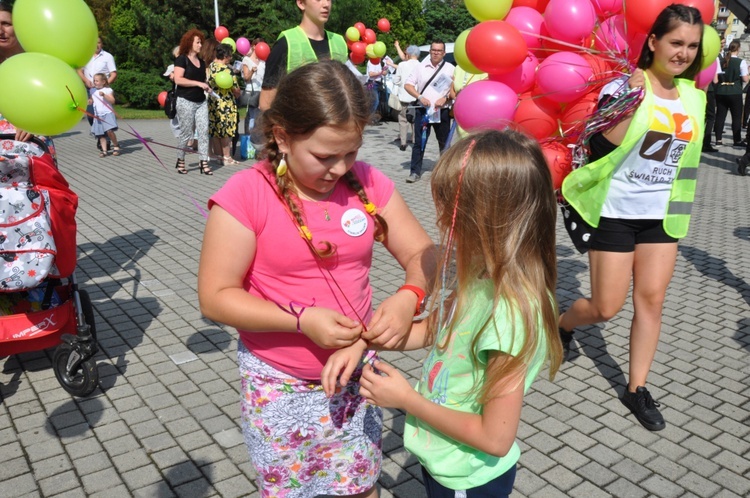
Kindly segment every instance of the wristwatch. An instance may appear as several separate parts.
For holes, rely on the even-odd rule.
[[[427,302],[427,296],[425,290],[413,285],[406,284],[400,287],[397,292],[404,290],[408,290],[415,293],[418,299],[415,311],[415,316],[419,315],[424,312]]]

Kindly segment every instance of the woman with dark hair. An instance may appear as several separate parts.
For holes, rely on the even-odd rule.
[[[624,305],[631,283],[634,313],[630,329],[629,380],[621,400],[647,430],[663,430],[665,423],[656,403],[645,386],[659,340],[663,302],[675,267],[678,240],[687,234],[701,153],[706,96],[696,88],[693,79],[700,69],[703,23],[698,9],[674,3],[664,9],[653,24],[638,61],[638,67],[629,78],[615,81],[602,90],[603,97],[631,99],[636,87],[643,88],[643,100],[619,123],[603,133],[596,134],[590,139],[591,162],[569,174],[563,182],[562,193],[571,209],[566,211],[567,224],[589,245],[591,297],[578,299],[560,317],[560,336],[568,351],[575,327],[611,320]],[[586,252],[579,241],[574,241],[581,252]]]
[[[200,160],[199,166],[201,174],[212,174],[208,161],[208,108],[205,94],[211,90],[206,82],[207,73],[206,65],[199,55],[205,38],[201,30],[193,29],[183,35],[179,45],[179,55],[175,58],[174,71],[174,81],[176,88],[177,101],[176,106],[181,131],[177,155],[176,169],[179,174],[188,174],[185,165],[185,152],[189,140],[193,138],[193,129],[197,135]]]
[[[727,51],[721,62],[722,72],[719,76],[719,82],[715,85],[716,115],[714,130],[716,138],[716,145],[723,145],[722,138],[727,113],[731,113],[733,142],[734,146],[746,146],[741,137],[742,117],[743,106],[742,97],[743,84],[747,83],[750,78],[747,62],[739,57],[740,43],[737,39],[730,43]]]

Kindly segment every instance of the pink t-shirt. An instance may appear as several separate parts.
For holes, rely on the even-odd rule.
[[[243,286],[250,294],[278,303],[288,309],[291,302],[333,309],[357,321],[357,315],[366,323],[370,321],[372,292],[369,281],[374,241],[374,219],[365,211],[362,201],[343,179],[338,182],[328,200],[320,202],[302,200],[303,215],[313,235],[313,243],[327,241],[337,246],[336,254],[321,264],[314,256],[299,232],[289,213],[263,175],[275,185],[267,163],[261,162],[232,176],[227,182],[209,201],[209,209],[215,202],[256,235],[257,247],[255,258],[244,279]],[[251,352],[277,369],[303,379],[320,379],[321,370],[328,358],[336,350],[320,348],[303,334],[271,331],[263,333],[239,330],[240,339]],[[352,170],[364,188],[369,200],[381,209],[388,203],[395,188],[393,182],[369,164],[357,161]],[[227,234],[227,243],[231,243],[231,234]],[[257,286],[250,283],[251,274]],[[331,279],[326,267],[336,280]]]

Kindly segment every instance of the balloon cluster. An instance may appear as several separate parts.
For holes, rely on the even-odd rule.
[[[466,8],[479,23],[460,34],[455,43],[454,56],[459,66],[468,73],[489,75],[488,80],[475,82],[465,87],[458,95],[454,107],[456,122],[466,130],[489,128],[502,129],[512,124],[539,140],[551,171],[555,188],[559,188],[565,175],[573,168],[570,147],[581,135],[587,120],[596,112],[598,95],[603,85],[632,70],[653,23],[660,12],[672,2],[697,7],[706,23],[703,38],[702,71],[696,79],[698,86],[706,86],[715,73],[715,61],[720,49],[719,35],[708,24],[713,17],[714,5],[713,0],[465,0]]]
[[[377,36],[374,30],[367,28],[365,24],[361,22],[357,22],[346,30],[345,36],[350,52],[349,58],[353,64],[357,65],[363,63],[367,58],[374,64],[378,64],[383,56],[385,56],[387,49],[385,43],[377,40]],[[377,26],[381,32],[386,33],[390,31],[390,23],[387,19],[383,18],[378,21]]]
[[[239,37],[236,41],[229,36],[229,32],[227,28],[223,26],[218,26],[214,31],[214,38],[221,43],[230,45],[233,51],[237,52],[243,56],[247,55],[250,51],[252,47],[251,43],[246,37]],[[259,59],[265,61],[270,53],[270,47],[264,42],[260,42],[255,46],[255,51]]]
[[[98,31],[94,15],[83,0],[16,0],[12,14],[15,33],[24,52],[7,59],[0,67],[0,113],[17,128],[39,135],[55,135],[67,131],[78,123],[87,104],[87,90],[76,69],[87,64],[94,53],[97,45]]]
[[[251,43],[246,37],[239,37],[236,41],[229,36],[229,32],[227,28],[223,26],[217,26],[214,31],[214,36],[216,40],[223,44],[227,44],[231,47],[233,52],[237,52],[243,56],[247,55],[250,51],[252,47]],[[217,86],[224,89],[231,88],[234,83],[230,70],[225,70],[216,74],[215,79]],[[265,61],[270,53],[270,47],[264,42],[260,42],[255,47],[255,52],[259,59]]]

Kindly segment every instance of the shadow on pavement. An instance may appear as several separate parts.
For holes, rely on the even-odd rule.
[[[100,378],[99,387],[104,392],[115,385],[119,376],[124,374],[127,368],[126,353],[142,343],[144,334],[153,320],[163,309],[158,299],[152,296],[151,291],[142,291],[143,284],[139,261],[159,239],[151,229],[142,229],[127,235],[113,237],[102,244],[88,243],[80,244],[78,265],[79,285],[87,289],[86,282],[112,276],[111,281],[88,287],[97,315],[97,338],[100,348],[97,359],[101,359],[102,354],[108,356],[113,363],[99,362],[98,366]],[[112,297],[118,290],[131,286],[132,299],[121,299]],[[124,272],[128,274],[120,279],[114,276]]]

